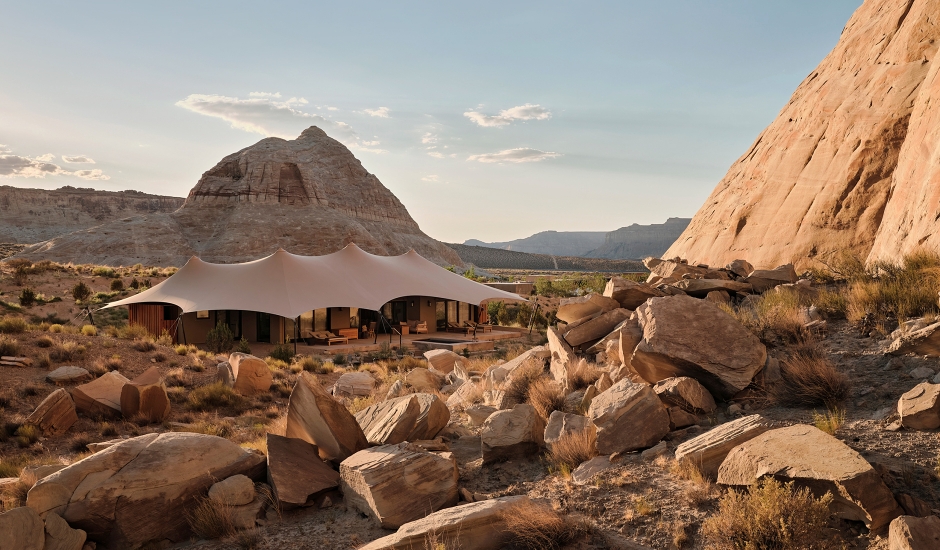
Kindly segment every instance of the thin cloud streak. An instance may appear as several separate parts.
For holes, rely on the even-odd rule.
[[[476,124],[482,127],[501,127],[506,126],[517,120],[525,121],[532,120],[548,120],[551,116],[551,112],[547,109],[537,104],[527,104],[510,108],[502,111],[497,115],[489,115],[476,111],[467,111],[463,115]]]
[[[535,149],[527,148],[515,148],[492,153],[468,156],[468,161],[475,161],[483,163],[516,163],[539,162],[544,160],[563,156],[559,153],[553,152],[546,152]]]

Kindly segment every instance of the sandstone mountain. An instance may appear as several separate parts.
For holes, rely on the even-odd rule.
[[[0,186],[0,243],[34,244],[67,233],[92,227],[131,216],[156,213],[168,213],[177,210],[184,202],[183,198],[152,195],[136,191],[122,191],[116,192],[66,186],[55,190],[33,189]]]
[[[467,240],[463,244],[469,246],[477,246],[537,254],[561,256],[581,256],[603,244],[605,233],[601,231],[543,231],[525,238],[502,242],[485,242],[474,239]]]
[[[940,41],[940,3],[929,0],[866,0],[848,22],[836,47],[801,84],[776,119],[760,135],[748,151],[734,163],[678,240],[667,250],[666,257],[682,256],[693,262],[723,264],[737,258],[746,258],[758,268],[793,262],[802,267],[847,249],[868,260],[892,259],[919,246],[940,246],[940,232],[935,230],[940,214],[940,187],[934,183],[940,172],[940,112],[936,106],[940,91],[936,54]]]
[[[27,248],[19,257],[112,265],[145,265],[182,266],[193,254],[207,261],[225,263],[251,261],[283,248],[299,255],[321,255],[336,252],[352,241],[370,253],[385,255],[402,254],[413,248],[427,259],[443,265],[462,265],[457,253],[423,233],[399,200],[341,144],[316,127],[309,127],[295,141],[270,137],[224,158],[202,176],[181,207],[173,213],[136,216],[54,238]]]
[[[586,254],[587,257],[616,259],[640,259],[651,256],[660,257],[679,236],[690,223],[691,219],[687,218],[668,218],[665,223],[644,225],[634,224],[605,234],[604,244]]]

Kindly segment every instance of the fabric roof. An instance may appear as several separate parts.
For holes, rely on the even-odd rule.
[[[392,299],[408,296],[427,296],[477,304],[489,299],[524,300],[521,296],[489,287],[442,268],[420,256],[413,250],[399,256],[376,256],[364,251],[354,244],[350,244],[340,251],[322,256],[305,256],[295,255],[280,249],[270,256],[250,262],[237,264],[216,264],[205,262],[194,256],[175,274],[161,283],[136,295],[106,305],[101,309],[143,303],[167,303],[179,306],[184,313],[206,310],[242,310],[264,312],[293,319],[306,311],[331,307],[355,307],[377,311]]]

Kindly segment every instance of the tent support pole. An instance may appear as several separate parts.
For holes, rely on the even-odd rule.
[[[88,313],[88,316],[92,326],[96,326],[92,312],[89,305],[86,309]]]
[[[297,341],[299,338],[299,317],[300,319],[299,315],[295,320],[295,331],[294,352],[295,357],[297,354]]]
[[[179,324],[180,331],[182,335],[183,342],[182,343],[187,346],[184,323],[183,318],[183,313],[180,313],[178,320]]]

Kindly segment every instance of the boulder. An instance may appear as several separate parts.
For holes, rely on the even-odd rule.
[[[503,390],[488,390],[483,392],[483,404],[501,410],[510,408],[513,403],[510,403],[509,395]]]
[[[676,377],[666,379],[656,383],[653,389],[665,404],[677,406],[692,414],[708,414],[716,410],[716,403],[707,389],[694,379],[687,377]]]
[[[318,496],[339,486],[339,474],[321,459],[316,446],[300,439],[284,437],[268,433],[267,438],[267,476],[268,482],[282,507],[307,506]]]
[[[692,278],[710,278],[719,279],[724,278],[722,273],[716,270],[712,270],[707,266],[702,266],[690,265],[684,260],[672,259],[674,260],[664,260],[650,268],[651,273],[647,280],[648,283],[656,284],[665,281],[675,281]]]
[[[919,356],[940,357],[940,325],[940,321],[917,330],[914,330],[903,334],[894,340],[888,348],[887,352],[892,355],[898,356],[910,354],[912,353]]]
[[[19,479],[20,481],[31,485],[65,468],[67,466],[63,464],[44,464],[46,465],[27,466],[22,470]]]
[[[62,366],[50,372],[46,375],[46,379],[51,382],[57,384],[62,384],[82,382],[91,378],[90,374],[86,369],[76,366]]]
[[[630,310],[634,310],[650,298],[664,296],[664,294],[651,285],[646,283],[640,283],[619,277],[614,276],[610,279],[605,287],[604,296],[609,297],[617,301],[621,307]]]
[[[90,539],[107,544],[110,548],[128,548],[166,539],[175,542],[186,540],[192,535],[185,515],[217,480],[240,474],[256,479],[264,474],[264,455],[243,449],[236,444],[220,437],[193,433],[175,432],[145,435],[125,440],[73,464],[39,481],[28,493],[27,506],[44,516],[50,513],[58,514],[72,526],[85,530]]]
[[[590,295],[567,298],[561,300],[556,314],[556,318],[566,323],[573,323],[581,319],[595,316],[600,314],[620,307],[619,303],[615,300],[608,297],[595,294]]]
[[[426,548],[427,541],[432,537],[443,547],[464,550],[491,550],[495,548],[503,548],[512,539],[512,534],[506,530],[504,516],[513,506],[529,504],[528,498],[524,496],[507,496],[488,500],[484,500],[444,509],[403,525],[395,533],[373,541],[359,548],[359,550],[414,550]]]
[[[406,441],[414,429],[420,410],[418,400],[412,395],[402,397],[381,402],[370,406],[357,413],[355,417],[367,440],[372,445],[397,444]]]
[[[873,531],[877,531],[903,512],[892,494],[873,467],[855,451],[839,440],[812,426],[797,425],[770,430],[733,448],[719,467],[718,482],[724,485],[748,486],[768,474],[785,481],[793,480],[799,485],[808,487],[819,497],[827,491],[833,493],[834,499],[830,507],[834,514],[844,519],[863,522]]]
[[[66,390],[60,388],[49,394],[26,419],[26,424],[35,425],[46,436],[52,436],[61,434],[67,431],[78,419],[74,402]]]
[[[753,270],[744,280],[752,286],[755,292],[761,293],[782,284],[791,284],[797,282],[797,274],[792,264],[786,264],[771,270]]]
[[[756,414],[736,419],[720,425],[679,445],[676,450],[675,456],[677,461],[689,461],[710,477],[717,477],[719,468],[724,459],[733,448],[762,434],[772,428],[772,423],[761,416]]]
[[[451,351],[442,349],[428,350],[423,354],[430,367],[439,372],[447,374],[453,371],[456,364],[462,364],[465,359],[461,356]]]
[[[55,513],[48,513],[45,517],[45,528],[44,545],[43,550],[82,550],[87,536],[85,532],[81,530],[71,528],[68,523]]]
[[[436,391],[440,390],[444,382],[444,377],[425,368],[419,367],[411,370],[405,377],[405,383],[419,391]]]
[[[139,376],[125,384],[122,389],[120,401],[122,414],[128,419],[138,414],[152,422],[162,422],[169,414],[171,407],[161,371],[156,367],[151,367]]]
[[[730,295],[727,291],[723,290],[718,290],[706,293],[705,300],[709,301],[716,304],[726,304],[730,303],[731,299]]]
[[[232,522],[233,526],[238,530],[245,530],[252,529],[257,526],[257,521],[262,515],[262,513],[269,502],[268,498],[260,494],[256,491],[255,497],[250,503],[243,505],[230,507]]]
[[[744,294],[751,293],[753,289],[751,285],[747,283],[732,281],[712,279],[684,279],[673,284],[672,286],[681,290],[688,295],[698,298],[706,298],[709,293],[714,292],[741,293]]]
[[[226,361],[224,362],[218,363],[216,380],[229,387],[233,387],[235,383],[235,378],[230,362]]]
[[[754,376],[765,365],[767,356],[766,348],[755,335],[735,319],[712,303],[686,296],[673,296],[653,299],[637,309],[639,326],[643,329],[643,338],[636,347],[630,364],[644,380],[652,384],[673,376],[687,376],[695,379],[708,389],[714,397],[728,399],[749,385]]]
[[[231,367],[234,380],[233,388],[237,393],[248,396],[268,392],[273,381],[273,374],[265,361],[250,354],[235,352],[229,356],[228,362]]]
[[[589,418],[581,415],[571,414],[560,411],[553,411],[549,417],[545,430],[543,439],[546,447],[551,450],[554,443],[566,435],[583,431],[588,430],[594,431],[595,427]]]
[[[808,279],[799,279],[796,283],[790,284],[783,284],[776,286],[772,291],[778,294],[789,293],[796,294],[799,298],[805,302],[812,302],[818,299],[819,295],[819,291],[812,286],[812,282]]]
[[[889,527],[888,540],[888,550],[927,550],[940,548],[940,517],[935,516],[923,517],[916,517],[903,515],[892,520]]]
[[[474,405],[467,408],[465,411],[470,419],[471,425],[476,426],[482,425],[486,419],[498,410],[497,408],[484,405]]]
[[[576,409],[580,411],[585,411],[589,410],[590,405],[594,398],[600,393],[595,385],[592,384],[587,387],[583,392],[580,403]]]
[[[72,395],[77,411],[91,417],[98,416],[116,416],[121,414],[121,396],[123,387],[129,380],[117,371],[111,371],[94,380],[76,387],[72,391]]]
[[[517,404],[511,409],[498,411],[487,418],[483,425],[481,433],[481,441],[483,464],[518,458],[532,457],[536,455],[544,442],[545,423],[530,404]]]
[[[594,398],[587,415],[594,424],[597,434],[597,449],[600,454],[609,454],[646,448],[659,442],[669,431],[669,417],[666,408],[650,387],[644,384],[636,384],[624,379],[614,385]]]
[[[395,381],[389,389],[386,395],[386,400],[387,400],[399,397],[403,394],[404,390],[404,385],[400,379]]]
[[[933,384],[929,382],[922,382],[902,395],[898,403],[898,409],[901,425],[907,428],[919,430],[932,430],[940,427],[940,384]]]
[[[26,507],[19,507],[0,514],[0,550],[44,550],[45,537],[43,521],[35,511]]]
[[[447,426],[450,419],[450,412],[445,403],[439,399],[436,395],[425,393],[412,394],[418,403],[419,411],[414,428],[407,438],[408,441],[427,440],[435,438],[442,429]]]
[[[373,518],[381,527],[394,529],[446,507],[455,505],[458,501],[458,470],[455,460],[425,450],[408,442],[395,445],[384,445],[360,451],[340,463],[341,490],[348,505]]]
[[[550,371],[552,376],[561,386],[563,391],[567,391],[569,384],[569,372],[573,370],[577,363],[577,358],[572,349],[553,327],[548,327],[547,332],[548,343],[551,354]]]
[[[242,473],[229,477],[212,485],[209,489],[208,494],[208,498],[220,504],[231,506],[241,506],[251,503],[255,497],[255,491],[254,482]]]
[[[668,406],[667,411],[669,416],[670,426],[670,431],[676,430],[682,428],[697,424],[700,420],[700,417],[692,413],[688,412],[682,408],[677,406]]]
[[[575,328],[569,328],[564,334],[564,339],[570,346],[575,347],[590,342],[598,340],[611,332],[614,328],[631,315],[632,311],[622,308],[618,308],[603,313],[583,323],[578,324]]]
[[[376,385],[376,381],[369,372],[362,371],[343,373],[336,381],[333,388],[333,395],[351,398],[366,396],[371,395]]]
[[[327,393],[313,375],[307,372],[301,372],[289,398],[285,436],[301,439],[317,446],[321,458],[338,464],[353,454],[367,447],[369,443],[354,416],[340,403]]]
[[[536,346],[524,352],[515,358],[500,365],[495,365],[488,370],[487,379],[491,386],[490,389],[510,378],[515,371],[520,367],[527,364],[540,364],[544,365],[544,360],[551,358],[551,352],[546,346]]]
[[[617,466],[610,461],[610,457],[605,455],[595,457],[581,464],[571,472],[571,478],[574,483],[580,485],[584,485],[589,483],[599,474]]]
[[[482,399],[483,390],[477,383],[469,382],[461,385],[454,393],[447,397],[446,406],[452,407],[456,409],[466,407],[472,405],[474,401]]]
[[[610,376],[607,372],[603,372],[594,384],[599,393],[605,391],[610,388],[614,384]]]
[[[745,260],[738,259],[729,263],[725,268],[727,270],[740,277],[746,277],[755,270],[752,265]]]

